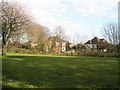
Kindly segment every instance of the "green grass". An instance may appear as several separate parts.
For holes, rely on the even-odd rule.
[[[114,88],[118,87],[118,59],[116,58],[101,57],[97,57],[77,56],[63,56],[43,55],[37,55],[19,54],[8,54],[7,56],[3,56],[2,64],[3,66],[3,87],[6,88],[31,88]]]

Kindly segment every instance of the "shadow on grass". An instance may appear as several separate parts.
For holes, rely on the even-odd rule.
[[[105,69],[107,66],[101,66],[99,65],[100,63],[105,64],[109,64],[106,62],[100,62],[100,60],[94,60],[97,62],[86,62],[83,60],[93,60],[97,58],[81,57],[62,57],[36,56],[5,56],[7,57],[3,57],[3,87],[24,88],[81,88],[104,87],[109,87],[107,88],[114,87],[118,87],[117,78],[117,72],[115,67],[116,63],[111,63],[108,66],[112,66],[108,68],[110,69]],[[94,64],[94,68],[91,68],[90,65],[91,65]]]

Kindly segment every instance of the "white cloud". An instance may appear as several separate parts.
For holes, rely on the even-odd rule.
[[[11,1],[19,1],[24,2],[30,6],[32,8],[36,8],[40,10],[44,10],[53,14],[60,15],[65,12],[70,8],[72,7],[70,6],[74,7],[73,13],[74,11],[76,12],[80,15],[87,16],[99,16],[112,17],[116,18],[117,16],[117,5],[119,0],[28,0],[30,1],[26,0],[8,0]],[[114,9],[114,10],[111,9],[115,8]],[[67,3],[62,3],[65,2]]]
[[[80,15],[87,16],[100,16],[113,17],[117,17],[117,6],[119,0],[67,0],[67,1],[72,3],[74,6],[75,8],[76,6],[76,12],[80,14]],[[114,10],[114,13],[112,10],[114,7],[116,10]],[[113,13],[111,15],[107,13]]]
[[[24,2],[28,5],[29,9],[30,7],[30,11],[32,15],[33,17],[34,15],[35,20],[41,24],[46,26],[51,29],[51,32],[53,28],[54,30],[54,27],[60,25],[61,27],[62,25],[65,30],[67,34],[71,35],[75,32],[74,31],[81,29],[81,25],[82,26],[80,22],[78,25],[78,22],[73,22],[75,21],[71,19],[71,18],[63,16],[62,13],[66,12],[67,8],[68,10],[69,5],[67,4],[65,4],[61,2],[63,0],[43,0],[45,1],[41,0],[29,0],[29,2],[22,0],[19,1]]]
[[[68,18],[54,16],[54,14],[49,13],[45,11],[39,10],[41,11],[37,10],[38,9],[34,10],[33,11],[35,16],[37,13],[36,19],[38,22],[50,28],[51,29],[52,29],[56,26],[61,25],[59,26],[63,26],[63,27],[67,33],[68,35],[69,33],[69,35],[74,33],[75,30],[79,30],[81,27],[82,29],[81,24],[83,23],[77,24],[79,23],[75,22]],[[39,11],[39,13],[37,12]]]
[[[17,1],[20,1],[26,3],[29,6],[29,8],[31,8],[31,9],[39,9],[39,10],[44,10],[44,11],[47,11],[47,12],[54,13],[54,14],[59,14],[65,12],[68,9],[68,5],[65,4],[62,4],[62,0],[29,0],[28,2],[27,0],[17,0]],[[16,1],[16,0],[15,0]],[[38,13],[39,13],[39,12]]]

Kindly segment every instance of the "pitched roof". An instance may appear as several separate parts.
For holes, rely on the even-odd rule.
[[[98,44],[102,43],[106,43],[108,42],[104,39],[99,39],[98,37],[94,37],[93,39],[86,42],[85,44]]]
[[[94,37],[91,41],[92,41],[92,44],[96,44],[100,43],[100,39],[98,37]]]
[[[89,40],[84,44],[92,44],[92,42],[93,41]]]
[[[57,36],[52,36],[47,39],[50,41],[55,41],[60,42],[64,42],[66,41],[61,39]]]
[[[100,42],[102,43],[106,43],[108,42],[104,39],[100,39]]]

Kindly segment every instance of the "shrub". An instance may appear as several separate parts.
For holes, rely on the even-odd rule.
[[[98,51],[82,51],[80,52],[81,51],[77,52],[77,55],[82,56],[93,56],[106,57],[119,57],[119,53],[117,52],[110,52],[112,53]]]
[[[73,56],[92,56],[105,57],[119,57],[119,53],[117,52],[108,52],[94,51],[75,51],[77,52],[68,54],[67,52],[61,53],[54,53],[52,52],[47,54],[54,55],[63,55],[70,56],[68,55]],[[8,48],[8,52],[15,53],[19,53],[32,54],[43,54],[43,52],[36,49],[29,49],[21,48],[17,48],[13,46],[14,47]]]
[[[8,52],[15,53],[19,53],[32,54],[39,54],[41,53],[37,50],[33,49],[33,50],[22,48],[17,48],[13,46],[14,47],[8,48]]]

